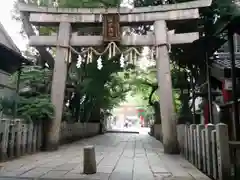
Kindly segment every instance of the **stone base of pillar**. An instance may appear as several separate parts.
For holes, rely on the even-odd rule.
[[[3,161],[7,160],[8,157],[7,152],[2,152],[0,155],[0,160]]]
[[[175,142],[171,143],[169,142],[166,144],[163,143],[164,151],[165,154],[180,154],[180,150],[178,146],[177,147]]]
[[[154,137],[161,142],[162,142],[163,138],[162,129],[162,125],[160,124],[154,124]]]
[[[58,150],[59,146],[59,142],[49,141],[46,143],[46,147],[43,149],[46,151],[54,151]]]

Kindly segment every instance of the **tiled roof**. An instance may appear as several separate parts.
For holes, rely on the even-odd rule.
[[[220,66],[224,68],[231,69],[231,65],[230,54],[228,53],[220,53],[218,54],[219,58],[214,60],[213,63],[215,63]],[[236,53],[235,67],[238,68],[240,68],[240,53]]]
[[[231,60],[229,50],[228,42],[226,42],[218,51],[218,58],[213,61],[214,64],[218,65],[218,67],[229,69],[231,69]],[[234,36],[235,46],[235,48],[234,46],[236,52],[235,55],[236,59],[235,60],[235,67],[240,69],[240,36],[236,34]]]

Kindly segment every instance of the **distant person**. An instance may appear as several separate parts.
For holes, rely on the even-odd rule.
[[[125,122],[124,127],[128,128],[128,122]]]

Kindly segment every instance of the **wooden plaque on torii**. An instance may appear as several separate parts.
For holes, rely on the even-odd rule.
[[[103,41],[106,42],[120,42],[121,38],[120,33],[120,19],[119,14],[103,14]]]

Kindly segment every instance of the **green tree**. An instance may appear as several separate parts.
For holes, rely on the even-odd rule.
[[[130,88],[126,78],[126,74],[128,74],[127,69],[132,67],[130,66],[124,71],[124,69],[120,67],[119,60],[119,55],[107,60],[103,58],[106,61],[103,61],[103,67],[101,70],[97,69],[97,63],[95,59],[92,64],[85,64],[84,67],[78,68],[73,63],[71,69],[71,73],[69,73],[70,81],[74,83],[75,93],[70,102],[70,109],[76,113],[74,117],[83,121],[99,121],[100,111],[108,111],[115,107],[119,103],[125,99],[126,94]],[[81,81],[78,80],[81,79]]]
[[[22,118],[28,121],[37,122],[41,120],[47,121],[53,119],[54,110],[50,100],[49,91],[50,93],[51,79],[52,74],[49,70],[36,66],[26,66],[22,68],[21,73],[20,80],[20,84],[22,88],[20,89],[19,94],[15,94],[11,97],[3,97],[0,102],[2,108],[2,112],[6,115],[11,116],[15,115],[16,110],[16,117]],[[15,85],[19,75],[18,72],[13,75],[12,81]]]
[[[136,95],[136,98],[140,99],[141,104],[138,104],[144,107],[145,107],[146,113],[149,117],[152,113],[154,114],[155,122],[157,124],[161,123],[160,109],[160,105],[159,102],[162,98],[156,93],[159,87],[158,86],[157,80],[156,75],[157,77],[157,72],[155,67],[150,67],[145,70],[139,70],[135,72],[134,76],[132,76],[132,82],[131,82],[133,87],[132,91],[132,95]],[[177,73],[176,67],[172,67],[172,75],[173,89],[177,88],[177,83],[181,80],[181,76],[179,76],[179,72],[177,75],[176,71]],[[181,105],[179,97],[179,91],[173,91],[174,100],[174,104],[177,112],[179,112],[181,107]]]

